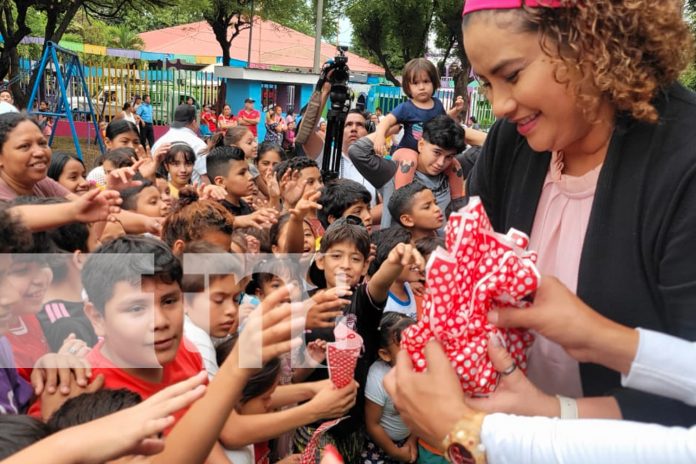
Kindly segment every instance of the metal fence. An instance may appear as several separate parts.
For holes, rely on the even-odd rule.
[[[407,100],[408,97],[404,94],[401,87],[385,86],[374,86],[369,95],[367,107],[372,111],[378,107],[382,109],[383,114],[387,114],[392,111],[395,107]],[[449,109],[453,106],[455,98],[453,86],[445,88],[441,87],[435,92],[435,96],[442,101],[445,109]]]
[[[132,103],[136,96],[150,95],[153,108],[153,117],[155,124],[167,124],[172,120],[176,106],[192,98],[198,111],[204,104],[215,104],[221,80],[212,74],[172,67],[166,64],[154,69],[148,62],[136,62],[136,64],[124,65],[120,67],[110,67],[102,65],[83,64],[84,73],[86,78],[89,95],[84,95],[81,87],[76,83],[68,91],[68,100],[77,120],[86,119],[89,106],[87,99],[91,99],[100,120],[109,121],[121,112],[125,102]],[[45,73],[42,85],[42,97],[52,108],[57,99],[57,86],[55,73],[50,71]],[[30,90],[29,86],[30,74],[29,69],[36,63],[24,61],[25,71],[22,75],[20,86],[28,94]]]

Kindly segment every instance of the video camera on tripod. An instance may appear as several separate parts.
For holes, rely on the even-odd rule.
[[[344,127],[346,118],[351,106],[352,94],[347,84],[350,76],[350,71],[348,67],[348,58],[345,53],[349,47],[339,46],[337,50],[337,55],[331,60],[324,64],[316,88],[315,92],[307,106],[306,110],[299,127],[296,142],[303,145],[315,127],[321,111],[321,89],[327,81],[331,84],[330,95],[330,104],[327,116],[326,138],[324,143],[323,160],[321,167],[325,181],[337,178],[339,174]]]

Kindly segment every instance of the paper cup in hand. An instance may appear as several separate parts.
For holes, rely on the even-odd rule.
[[[334,330],[335,342],[327,344],[327,362],[329,370],[329,377],[337,388],[342,388],[350,384],[354,377],[355,368],[363,346],[363,340],[357,333],[349,328],[344,324],[338,324]]]

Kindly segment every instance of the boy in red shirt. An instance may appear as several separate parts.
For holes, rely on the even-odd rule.
[[[195,375],[204,368],[199,353],[190,351],[183,343],[183,297],[181,286],[183,272],[180,262],[163,242],[152,238],[137,236],[124,236],[107,243],[90,255],[82,271],[82,282],[89,298],[85,310],[101,340],[87,356],[94,375],[104,374],[104,388],[116,389],[125,388],[139,394],[145,400],[166,387]],[[186,411],[180,411],[175,416],[178,420]]]

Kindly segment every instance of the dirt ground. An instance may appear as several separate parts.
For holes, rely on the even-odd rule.
[[[82,152],[83,160],[88,172],[93,166],[94,161],[101,153],[98,144],[94,144],[94,140],[89,140],[82,138],[84,139],[79,139]],[[60,151],[68,153],[76,154],[76,150],[71,137],[55,137],[51,148],[55,152]]]

